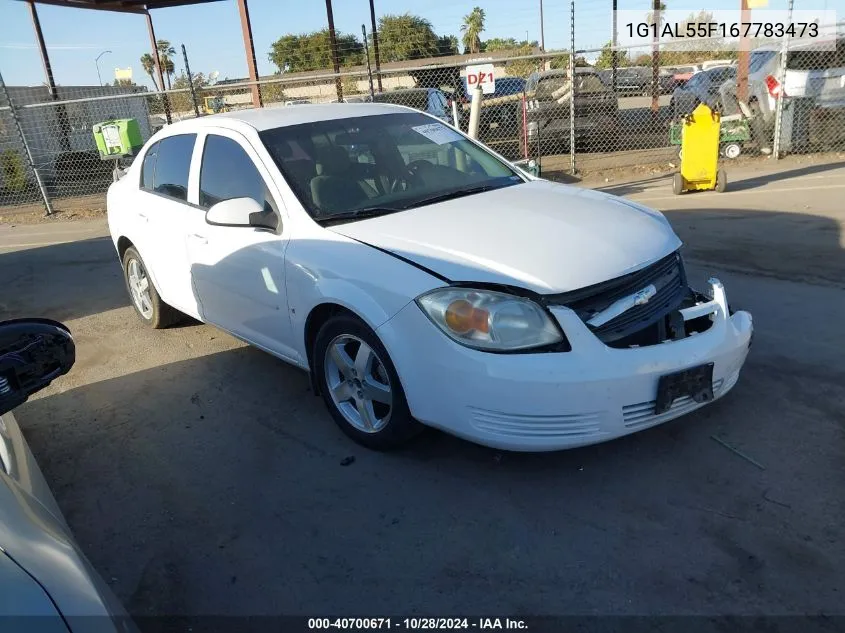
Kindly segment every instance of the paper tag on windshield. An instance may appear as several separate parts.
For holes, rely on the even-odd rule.
[[[439,145],[461,140],[463,137],[455,131],[445,125],[438,123],[422,125],[412,127],[413,130]]]

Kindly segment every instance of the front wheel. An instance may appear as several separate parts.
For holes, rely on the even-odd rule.
[[[343,315],[331,318],[321,328],[317,335],[313,356],[315,374],[323,399],[333,418],[343,432],[359,444],[375,450],[388,450],[403,444],[423,429],[411,416],[400,380],[386,349],[373,331],[360,320],[352,316]]]

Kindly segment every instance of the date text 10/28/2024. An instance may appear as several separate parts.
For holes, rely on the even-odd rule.
[[[625,25],[629,37],[637,37],[641,38],[654,37],[679,39],[743,37],[771,37],[780,38],[784,37],[813,38],[819,37],[819,25],[814,22],[798,22],[786,24],[781,22],[740,22],[728,23],[724,22],[668,23],[661,24],[645,22],[630,22]]]
[[[383,629],[414,630],[527,630],[528,626],[524,620],[520,619],[488,617],[474,618],[450,618],[414,617],[412,618],[309,618],[307,625],[309,630],[330,630],[365,631]]]

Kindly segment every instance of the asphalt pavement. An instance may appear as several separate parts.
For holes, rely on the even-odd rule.
[[[541,614],[844,614],[845,548],[842,538],[845,467],[845,333],[840,323],[845,310],[844,164],[786,165],[731,174],[731,192],[672,196],[667,178],[599,185],[664,211],[683,239],[694,282],[716,273],[725,283],[732,303],[754,314],[755,344],[737,387],[725,399],[681,419],[604,445],[550,454],[505,454],[431,431],[406,450],[382,455],[357,447],[341,434],[310,390],[305,374],[206,325],[191,322],[163,331],[146,330],[132,313],[103,219],[0,228],[0,317],[45,316],[67,321],[78,343],[78,362],[73,371],[19,409],[16,415],[73,530],[92,562],[133,614],[271,614],[408,615],[489,614],[514,617]]]

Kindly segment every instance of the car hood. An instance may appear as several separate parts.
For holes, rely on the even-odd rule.
[[[402,257],[452,281],[493,283],[517,286],[541,293],[566,292],[618,277],[657,260],[679,248],[682,243],[661,214],[621,198],[581,188],[536,180],[529,182],[375,218],[333,226],[330,230]]]

